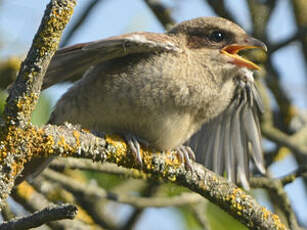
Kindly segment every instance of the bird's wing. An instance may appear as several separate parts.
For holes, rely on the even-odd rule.
[[[60,49],[56,52],[51,61],[46,73],[43,85],[43,89],[47,88],[57,83],[65,81],[77,75],[81,76],[89,67],[98,63],[132,54],[143,53],[152,53],[164,51],[173,52],[182,52],[175,39],[169,35],[156,33],[144,32],[138,32],[112,37],[92,42],[79,44]]]
[[[189,140],[188,144],[192,147],[196,154],[196,160],[217,173],[221,175],[226,172],[228,179],[234,182],[240,181],[244,188],[249,188],[249,159],[252,158],[256,166],[261,173],[265,173],[264,163],[261,144],[261,136],[260,129],[259,114],[263,113],[263,105],[259,94],[254,84],[252,84],[242,88],[238,86],[234,97],[232,101],[225,111],[215,118],[206,124]]]

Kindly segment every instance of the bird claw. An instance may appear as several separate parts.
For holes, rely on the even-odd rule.
[[[191,162],[191,160],[196,160],[195,155],[193,151],[189,146],[184,146],[182,145],[176,148],[177,152],[177,155],[180,161],[182,162],[184,161],[185,166],[188,170],[192,170],[193,168]]]
[[[140,144],[138,140],[135,136],[131,135],[126,135],[125,138],[131,150],[133,156],[138,164],[142,166],[143,164],[141,153],[141,151]]]

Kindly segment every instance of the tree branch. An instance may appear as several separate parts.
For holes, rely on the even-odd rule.
[[[12,188],[17,174],[23,169],[23,165],[26,160],[24,157],[22,147],[25,143],[25,139],[21,144],[20,151],[16,151],[10,147],[6,146],[9,139],[14,138],[20,139],[24,137],[18,135],[18,130],[26,130],[30,122],[32,112],[34,109],[39,96],[43,78],[49,63],[58,46],[59,41],[63,30],[72,15],[73,9],[76,4],[75,0],[51,0],[47,6],[40,26],[34,38],[32,45],[24,62],[22,63],[20,71],[8,97],[4,115],[6,126],[1,123],[0,130],[0,156],[1,160],[0,175],[0,206]],[[30,147],[27,151],[32,151]]]
[[[31,47],[25,60],[21,66],[20,71],[8,97],[4,117],[9,124],[14,125],[21,125],[21,127],[27,124],[30,120],[32,112],[34,109],[39,96],[43,78],[48,65],[58,46],[61,35],[73,12],[74,7],[76,4],[75,0],[51,0],[46,9],[40,26],[35,36]]]
[[[300,38],[305,35],[307,35],[307,28],[301,28],[303,29],[299,29],[298,32],[295,33],[291,36],[275,44],[272,44],[269,50],[268,50],[271,54],[280,49],[288,45],[293,42],[298,40]]]
[[[55,183],[61,183],[62,187],[75,194],[79,194],[83,197],[91,197],[110,200],[125,204],[128,204],[137,208],[157,207],[178,206],[200,202],[203,198],[199,195],[194,193],[184,193],[180,195],[173,197],[138,197],[129,195],[122,193],[114,193],[105,191],[104,189],[96,185],[90,184],[84,184],[69,177],[51,170],[46,169],[44,173],[44,177],[49,180],[53,181]]]
[[[165,29],[169,29],[176,23],[174,19],[171,17],[170,10],[163,5],[160,1],[161,0],[144,0],[147,5],[151,10],[158,20],[162,25]]]
[[[263,188],[267,189],[268,191],[272,193],[272,196],[278,200],[278,205],[283,211],[286,217],[289,224],[289,228],[294,230],[299,229],[296,216],[291,206],[291,204],[289,199],[283,187],[283,185],[279,179],[273,179],[266,177],[263,177],[259,178],[251,178],[250,182],[252,187]]]
[[[13,199],[19,203],[27,210],[31,212],[35,212],[35,211],[43,209],[46,207],[50,206],[51,204],[44,195],[38,192],[30,185],[26,182],[24,182],[17,186],[13,191],[11,195]],[[48,227],[49,225],[51,229],[73,229],[76,227],[81,230],[85,230],[89,229],[89,225],[84,223],[79,216],[80,214],[82,215],[83,214],[79,212],[73,222],[65,219],[60,221],[47,223]]]
[[[306,28],[307,24],[307,14],[306,16],[307,8],[307,2],[304,0],[291,0],[293,1],[289,1],[292,3],[294,14],[296,21],[298,31],[299,30],[302,28]],[[306,67],[307,57],[307,34],[304,35],[299,38],[301,42],[303,47],[302,51],[304,55],[305,59],[305,65]]]
[[[143,167],[136,165],[125,142],[121,139],[115,136],[108,135],[104,138],[99,138],[85,131],[80,130],[68,124],[59,127],[49,125],[42,128],[37,128],[31,127],[31,130],[18,130],[20,138],[15,137],[8,140],[5,146],[16,150],[7,152],[23,152],[27,156],[18,156],[24,159],[30,159],[30,157],[36,157],[41,156],[41,153],[45,153],[45,157],[53,156],[87,158],[99,162],[111,162],[129,168],[135,168],[141,170],[153,179],[160,180],[161,178],[166,181],[175,183],[187,187],[203,196],[219,206],[244,224],[252,229],[258,227],[264,229],[271,229],[276,228],[285,229],[278,217],[256,203],[253,198],[231,183],[224,178],[217,175],[194,162],[192,164],[193,171],[187,170],[174,153],[162,154],[153,153],[148,149],[143,149],[142,154],[144,164]],[[3,190],[0,196],[6,197],[10,190]],[[2,170],[2,174],[8,173]]]
[[[206,1],[211,7],[218,16],[226,18],[232,21],[237,23],[235,19],[235,18],[231,12],[232,11],[229,11],[225,5],[225,1],[223,0],[206,0]]]
[[[150,149],[142,149],[143,167],[136,165],[133,157],[131,157],[130,150],[120,137],[106,135],[104,138],[99,138],[85,131],[68,124],[59,127],[49,125],[42,128],[33,127],[29,121],[38,98],[44,73],[49,62],[57,47],[63,29],[70,17],[75,4],[75,0],[52,0],[48,6],[41,25],[34,39],[33,44],[26,59],[22,65],[21,70],[9,96],[5,112],[6,126],[2,126],[1,132],[0,155],[0,205],[10,193],[15,179],[21,171],[24,163],[35,157],[48,157],[53,156],[85,158],[98,162],[109,162],[129,168],[135,168],[144,172],[148,177],[158,181],[163,180],[187,187],[205,197],[226,211],[251,229],[287,229],[281,223],[278,217],[263,207],[259,206],[253,198],[224,178],[220,177],[196,163],[192,162],[193,171],[187,170],[174,152],[166,154],[153,153]]]
[[[16,218],[8,222],[4,222],[4,223],[0,225],[0,230],[23,230],[38,227],[46,223],[53,221],[65,219],[73,219],[75,216],[77,212],[77,208],[75,206],[68,204],[63,204],[61,205],[50,205],[49,207],[42,209],[44,210],[37,211],[30,215],[25,217]]]
[[[101,203],[96,198],[92,199],[89,197],[83,197],[81,198],[78,194],[74,194],[66,190],[62,187],[60,183],[56,183],[50,180],[46,180],[41,177],[39,180],[34,180],[32,183],[33,187],[41,194],[48,198],[49,201],[54,202],[59,202],[59,201],[67,203],[74,203],[78,209],[78,214],[74,221],[75,222],[81,222],[92,229],[99,230],[105,229],[112,230],[118,229],[118,228],[113,219],[110,215],[105,215],[104,211],[104,206],[99,206],[99,208],[96,208],[97,203]],[[72,180],[76,180],[75,178]],[[67,229],[73,229],[72,228]]]
[[[60,47],[65,47],[74,35],[75,33],[86,21],[88,17],[95,8],[97,5],[97,4],[102,2],[102,0],[91,0],[93,1],[89,1],[88,5],[87,5],[78,19],[71,27],[67,32],[63,38],[60,44]]]
[[[307,179],[307,166],[300,166],[299,168],[292,173],[287,175],[288,176],[283,176],[285,177],[280,178],[281,183],[285,186],[286,185],[293,182],[296,178],[301,177],[306,177]]]
[[[118,166],[118,165],[106,162],[102,164],[96,162],[96,163],[90,160],[84,160],[80,161],[79,159],[71,158],[63,158],[61,159],[57,159],[53,160],[49,167],[53,169],[60,170],[64,170],[65,168],[82,170],[93,171],[101,173],[105,173],[115,175],[138,179],[146,179],[147,175],[141,171],[136,169],[129,169],[121,167]]]

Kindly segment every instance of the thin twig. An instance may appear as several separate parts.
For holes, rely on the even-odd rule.
[[[145,208],[135,208],[135,209],[131,215],[129,217],[127,221],[123,224],[121,229],[124,230],[133,230],[135,227],[138,221],[141,217],[144,212]],[[140,191],[141,195],[150,199],[151,197],[155,195],[160,185],[159,183],[153,182],[149,182],[145,188],[144,187],[143,191]]]
[[[77,208],[75,206],[68,204],[64,204],[60,205],[51,205],[39,211],[37,211],[30,215],[29,216],[16,218],[8,222],[4,222],[4,223],[0,225],[0,230],[24,230],[32,228],[38,227],[46,223],[53,221],[65,219],[72,219],[76,216],[77,212]]]
[[[1,215],[4,221],[8,221],[16,217],[15,216],[15,215],[10,208],[10,207],[7,201],[6,201],[4,205],[3,204],[3,209],[1,211]]]
[[[195,216],[203,230],[211,230],[210,225],[207,219],[206,211],[207,201],[203,199],[201,201],[194,205],[190,205],[191,208]]]
[[[36,191],[31,185],[26,182],[24,182],[17,186],[13,191],[11,194],[12,198],[19,203],[27,210],[30,212],[34,212],[38,210],[44,209],[46,207],[50,206],[51,204],[47,198],[42,194]],[[67,220],[65,219],[60,221],[56,221],[47,223],[48,227],[49,225],[51,229],[75,229],[78,225],[78,229],[82,230],[86,230],[89,229],[89,225],[84,223],[79,220],[78,215],[74,220],[74,221]]]
[[[297,41],[300,38],[305,35],[307,35],[307,28],[303,28],[301,29],[300,29],[295,33],[291,36],[283,40],[278,42],[279,43],[273,44],[271,45],[269,51],[271,54],[280,49],[288,45],[293,42]]]
[[[129,195],[122,193],[113,193],[109,192],[98,186],[94,184],[85,184],[75,180],[70,177],[64,175],[53,171],[48,169],[43,172],[45,178],[54,182],[61,183],[62,187],[75,194],[79,194],[83,197],[90,197],[102,199],[106,199],[117,202],[131,205],[137,208],[156,207],[179,206],[192,203],[196,203],[202,198],[198,194],[190,193],[184,193],[178,196],[174,197],[151,197],[138,197]]]
[[[232,21],[237,23],[235,18],[231,12],[225,5],[225,1],[223,0],[206,0],[207,3],[211,6],[214,11],[218,16],[226,18]]]
[[[300,166],[298,169],[291,173],[279,179],[283,185],[284,186],[288,184],[293,182],[293,181],[299,177],[306,177],[307,179],[307,166]]]
[[[307,2],[303,0],[293,0],[289,2],[292,4],[293,13],[296,20],[297,29],[299,30],[304,27],[306,28],[307,24],[307,14],[306,16],[307,8]],[[305,58],[305,67],[306,69],[307,57],[307,36],[305,33],[305,36],[301,36],[299,39],[302,45],[302,52]]]
[[[92,0],[88,2],[88,4],[83,11],[76,22],[74,23],[63,37],[63,38],[60,44],[60,47],[62,47],[66,46],[73,37],[75,33],[87,20],[92,11],[94,10],[97,5],[97,4],[102,2],[102,0]]]
[[[161,0],[144,0],[153,13],[157,18],[158,20],[166,30],[167,29],[171,28],[175,23],[175,21],[171,16],[171,14],[170,9],[166,8],[160,1]]]
[[[146,179],[147,176],[143,172],[136,169],[129,169],[118,166],[118,165],[106,162],[102,164],[100,163],[94,162],[91,160],[82,160],[74,158],[64,158],[60,159],[55,159],[51,164],[49,167],[53,169],[60,170],[64,170],[65,168],[83,170],[91,171],[116,175],[127,177],[131,177],[137,179]]]
[[[76,204],[78,210],[81,215],[78,215],[76,219],[86,224],[91,226],[91,229],[100,230],[104,229],[113,230],[118,229],[116,224],[111,216],[105,216],[103,210],[103,206],[99,206],[99,208],[96,208],[97,203],[97,199],[91,199],[88,197],[86,197],[80,201],[80,197],[64,189],[60,184],[45,180],[40,176],[39,180],[35,180],[31,183],[35,189],[46,197],[52,202],[57,202],[59,201],[67,203],[67,202]]]

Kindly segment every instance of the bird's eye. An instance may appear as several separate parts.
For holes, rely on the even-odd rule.
[[[223,41],[225,38],[225,33],[221,31],[217,31],[219,30],[215,31],[214,31],[209,34],[209,39],[214,42],[218,43]]]

